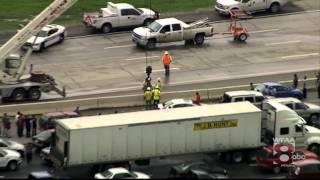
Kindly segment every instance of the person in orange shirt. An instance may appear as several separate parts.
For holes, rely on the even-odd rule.
[[[173,58],[169,55],[168,51],[165,51],[163,57],[162,55],[162,60],[164,65],[165,71],[165,76],[169,76],[170,74],[170,66],[172,59]]]

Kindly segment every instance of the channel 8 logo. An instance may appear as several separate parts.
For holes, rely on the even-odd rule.
[[[274,162],[272,163],[276,164],[287,165],[292,163],[293,162],[292,157],[294,151],[295,153],[295,143],[289,143],[287,142],[286,144],[282,144],[274,143],[273,148],[273,154],[275,158]]]

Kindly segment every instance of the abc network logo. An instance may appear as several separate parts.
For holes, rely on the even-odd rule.
[[[284,166],[289,165],[294,161],[302,160],[306,158],[305,157],[304,154],[299,154],[295,152],[295,140],[292,138],[274,138],[273,149],[273,155],[275,158],[273,162],[273,164],[276,164]]]

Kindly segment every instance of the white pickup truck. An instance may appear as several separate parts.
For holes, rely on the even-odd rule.
[[[179,41],[186,41],[186,43],[196,43],[197,45],[201,45],[204,43],[205,37],[213,36],[214,32],[213,31],[213,27],[209,25],[207,19],[200,20],[190,24],[187,24],[175,18],[167,18],[165,19],[160,19],[155,21],[147,27],[143,27],[135,28],[132,35],[132,40],[137,46],[141,46],[149,49],[153,49],[156,47],[156,43],[165,43]]]
[[[281,7],[285,5],[288,1],[289,0],[217,0],[215,6],[216,11],[217,11],[222,14],[228,15],[230,11],[236,9],[245,11],[251,13],[262,11],[269,10],[273,13],[276,13],[280,11]]]
[[[159,13],[149,9],[143,8],[136,8],[130,4],[124,3],[119,3],[115,4],[109,1],[106,8],[100,8],[99,12],[83,13],[83,23],[87,26],[96,29],[100,30],[105,33],[111,32],[113,28],[126,27],[138,26],[143,25],[147,26],[155,20],[159,18]]]

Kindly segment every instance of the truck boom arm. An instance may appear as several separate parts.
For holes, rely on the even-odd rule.
[[[20,30],[8,41],[0,48],[0,63],[2,63],[10,54],[15,52],[21,47],[22,47],[25,42],[34,35],[35,35],[46,25],[50,23],[58,17],[75,3],[78,1],[76,0],[54,0],[51,4],[32,20],[25,26]]]

